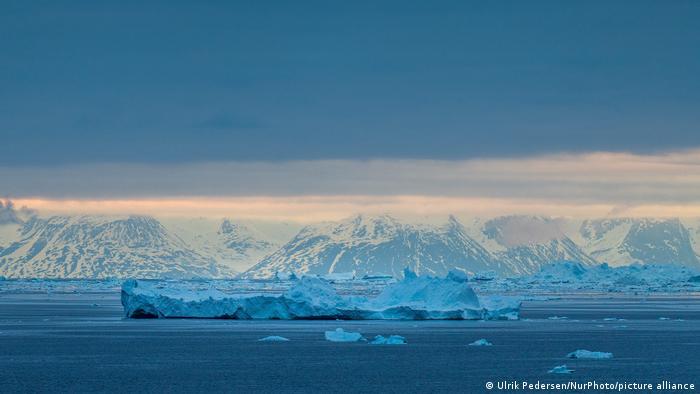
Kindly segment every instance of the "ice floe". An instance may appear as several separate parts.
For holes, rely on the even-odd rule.
[[[555,367],[548,371],[548,373],[557,374],[569,374],[573,372],[574,371],[570,369],[565,365],[558,365],[560,366],[555,366]]]
[[[289,339],[281,336],[277,336],[273,335],[274,336],[269,336],[262,338],[258,339],[258,341],[263,342],[284,342],[289,341]]]
[[[566,355],[567,358],[580,359],[609,359],[613,358],[613,353],[595,351],[583,350],[577,350]]]
[[[414,320],[437,319],[517,319],[522,298],[489,295],[478,297],[466,281],[464,275],[450,274],[445,278],[418,276],[406,269],[403,280],[388,284],[374,297],[359,295],[340,295],[329,281],[316,277],[306,277],[293,281],[290,287],[280,294],[260,292],[241,292],[227,293],[211,287],[192,291],[166,282],[127,280],[122,284],[121,299],[127,318],[183,318],[278,319],[397,319]]]
[[[338,328],[333,331],[325,331],[325,340],[333,342],[356,342],[366,340],[361,333],[344,331],[342,328]]]
[[[407,343],[406,339],[402,336],[396,335],[390,335],[389,337],[385,337],[381,335],[377,335],[370,343],[376,345],[398,345]]]
[[[468,344],[470,346],[492,346],[492,343],[487,340],[482,338],[483,339],[480,339]]]

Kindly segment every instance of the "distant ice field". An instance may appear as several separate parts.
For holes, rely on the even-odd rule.
[[[89,286],[62,281],[61,288],[14,291],[6,282],[0,286],[0,382],[11,392],[292,392],[485,392],[485,383],[511,379],[547,382],[619,381],[656,383],[664,380],[700,384],[700,293],[646,294],[595,293],[553,294],[523,302],[520,321],[253,321],[177,319],[124,320],[117,283],[94,282]],[[323,332],[340,328],[372,338],[376,335],[402,335],[408,344],[400,346],[370,345],[366,343],[334,343],[325,340]],[[614,353],[610,360],[571,360],[565,355],[579,349]],[[575,371],[570,375],[548,374],[549,369],[562,364]],[[260,338],[276,335],[290,339],[286,342],[258,342]],[[484,337],[494,346],[476,347],[468,344]]]

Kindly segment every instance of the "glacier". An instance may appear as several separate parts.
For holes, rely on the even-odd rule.
[[[141,280],[126,280],[121,288],[121,300],[126,316],[132,318],[216,318],[239,319],[320,319],[375,320],[387,319],[400,320],[428,320],[432,319],[469,320],[517,319],[522,298],[492,295],[478,297],[461,274],[449,274],[444,278],[418,276],[407,268],[403,280],[388,284],[374,297],[362,295],[340,295],[329,281],[316,277],[306,277],[293,281],[290,287],[279,295],[272,292],[242,292],[228,293],[212,288],[195,291],[172,285],[178,282],[160,282]]]

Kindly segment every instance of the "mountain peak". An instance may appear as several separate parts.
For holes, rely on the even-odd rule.
[[[492,270],[502,272],[502,268],[486,250],[462,231],[450,231],[454,229],[462,230],[461,224],[455,220],[448,221],[447,228],[427,225],[414,225],[402,223],[390,215],[368,216],[358,215],[340,222],[329,223],[322,227],[307,227],[291,241],[245,273],[244,277],[259,278],[273,276],[275,272],[294,272],[298,274],[320,274],[344,272],[352,272],[356,275],[373,274],[389,274],[399,278],[407,265],[418,274],[444,275],[455,267],[468,271]]]

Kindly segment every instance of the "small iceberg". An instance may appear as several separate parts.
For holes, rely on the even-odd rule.
[[[492,346],[492,343],[491,343],[485,339],[481,338],[483,339],[480,339],[468,344],[470,346]]]
[[[362,340],[366,340],[360,333],[354,332],[349,332],[345,331],[341,328],[338,328],[334,331],[325,331],[325,340],[333,342],[356,342]]]
[[[568,318],[569,317],[561,316],[553,316],[546,318],[549,320],[567,320]]]
[[[281,336],[276,336],[272,335],[274,336],[269,336],[262,338],[258,339],[258,341],[263,342],[284,342],[289,341],[289,339]]]
[[[578,359],[609,359],[613,358],[613,354],[608,352],[603,352],[583,350],[577,350],[566,355],[567,358]]]
[[[665,321],[672,320],[668,317],[659,317],[658,320]]]
[[[376,345],[399,345],[407,343],[406,339],[402,336],[396,335],[392,335],[388,337],[385,337],[381,335],[377,335],[370,343]]]
[[[561,366],[556,366],[550,370],[549,369],[548,373],[557,374],[569,374],[573,372],[573,370],[569,369],[568,369],[566,365],[559,365]]]

